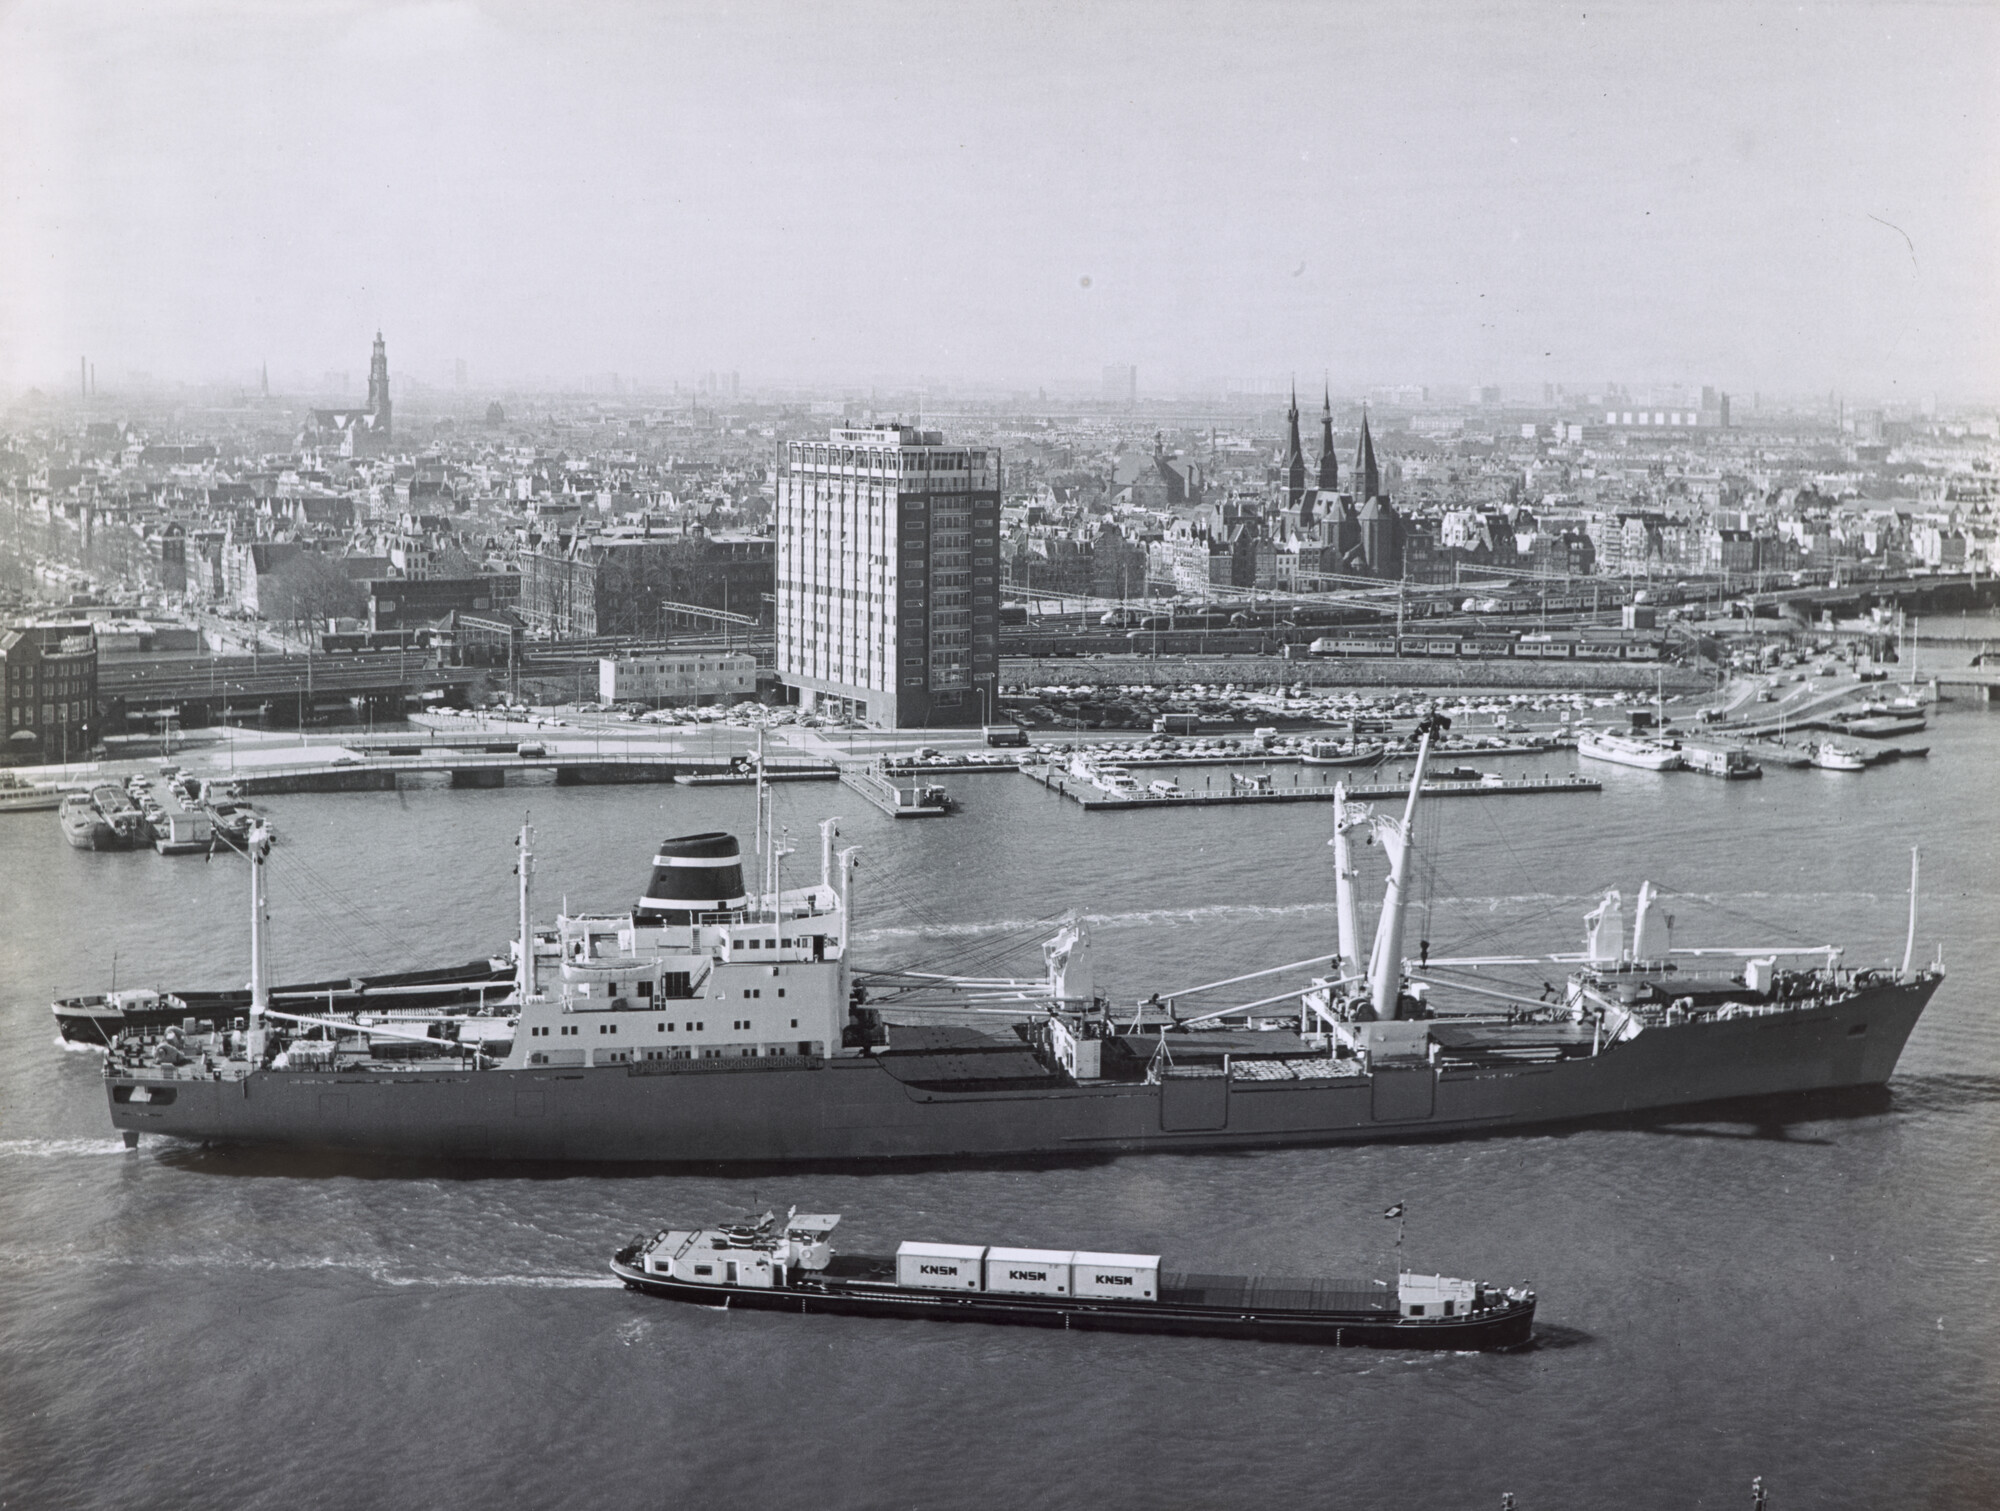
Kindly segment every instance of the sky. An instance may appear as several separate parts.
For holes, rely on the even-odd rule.
[[[1176,3],[842,3],[372,0],[0,0],[0,384],[71,385],[86,354],[109,390],[136,372],[193,380],[347,373],[358,388],[379,326],[396,373],[446,385],[461,358],[475,389],[608,372],[663,385],[718,369],[764,384],[1094,384],[1104,364],[1135,363],[1143,393],[1327,379],[1340,391],[1377,384],[1714,383],[1729,389],[1992,399],[2000,385],[2000,6],[1675,0],[1662,4]]]

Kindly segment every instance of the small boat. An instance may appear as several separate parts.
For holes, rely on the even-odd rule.
[[[0,772],[0,812],[44,811],[58,809],[69,789],[53,786],[43,786],[24,781],[10,772]]]
[[[1831,715],[1829,720],[1841,733],[1876,738],[1884,738],[1923,731],[1927,725],[1926,716],[1918,709],[1897,710],[1888,705],[1877,703]]]
[[[209,810],[215,835],[229,844],[240,849],[246,844],[256,817],[249,809],[228,801],[211,803]]]
[[[1861,771],[1870,763],[1861,751],[1826,740],[1817,743],[1813,748],[1811,765],[1823,770],[1846,771]]]
[[[1182,791],[1177,782],[1170,778],[1160,778],[1150,782],[1147,789],[1147,796],[1158,799],[1170,799],[1182,796]]]
[[[1299,758],[1301,764],[1322,766],[1367,767],[1380,764],[1386,756],[1386,746],[1378,743],[1364,745],[1357,741],[1312,740]]]
[[[1072,756],[1068,773],[1113,797],[1136,798],[1140,792],[1137,781],[1125,766],[1103,761],[1088,753],[1078,752]]]
[[[1646,738],[1585,729],[1577,735],[1577,749],[1580,756],[1652,771],[1674,770],[1681,765],[1681,753],[1671,746]]]
[[[634,1292],[711,1307],[1020,1325],[1078,1331],[1114,1331],[1416,1350],[1495,1350],[1521,1347],[1531,1340],[1537,1299],[1533,1291],[1403,1271],[1394,1283],[1361,1279],[1269,1278],[1162,1270],[1160,1256],[906,1241],[891,1255],[836,1255],[830,1242],[839,1214],[803,1214],[794,1209],[781,1220],[769,1212],[747,1224],[665,1229],[627,1244],[611,1259],[611,1272]]]
[[[89,794],[75,793],[63,798],[59,810],[59,820],[67,842],[74,848],[85,850],[108,850],[119,848],[116,835]]]

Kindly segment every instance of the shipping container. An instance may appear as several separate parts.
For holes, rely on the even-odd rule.
[[[1159,1256],[1080,1252],[1071,1255],[1072,1294],[1078,1297],[1097,1296],[1153,1301],[1157,1299]]]
[[[985,1263],[986,1291],[991,1292],[1046,1295],[1068,1295],[1072,1252],[994,1247],[987,1251]]]
[[[910,1242],[900,1243],[897,1252],[897,1281],[900,1286],[933,1289],[979,1289],[981,1285],[981,1264],[987,1250],[980,1246]]]

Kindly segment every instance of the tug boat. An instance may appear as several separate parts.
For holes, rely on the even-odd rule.
[[[1864,770],[1870,762],[1860,750],[1839,744],[1831,740],[1819,741],[1813,748],[1811,764],[1818,769],[1843,772]]]
[[[1534,1291],[1402,1271],[1393,1287],[1381,1280],[1246,1277],[1161,1270],[1161,1256],[907,1241],[892,1255],[837,1255],[829,1242],[839,1214],[800,1214],[795,1208],[781,1220],[769,1212],[749,1224],[662,1229],[650,1238],[636,1238],[612,1257],[611,1270],[631,1291],[713,1307],[1178,1335],[1414,1350],[1499,1350],[1530,1343],[1537,1301]]]

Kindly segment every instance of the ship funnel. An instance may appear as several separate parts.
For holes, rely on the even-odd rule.
[[[667,839],[659,845],[645,893],[634,905],[634,922],[643,925],[684,925],[696,922],[697,915],[739,908],[747,904],[739,843],[734,835],[718,831]]]
[[[1621,958],[1623,947],[1622,895],[1614,889],[1607,892],[1597,908],[1585,916],[1587,933],[1585,956],[1590,963],[1616,965]]]

